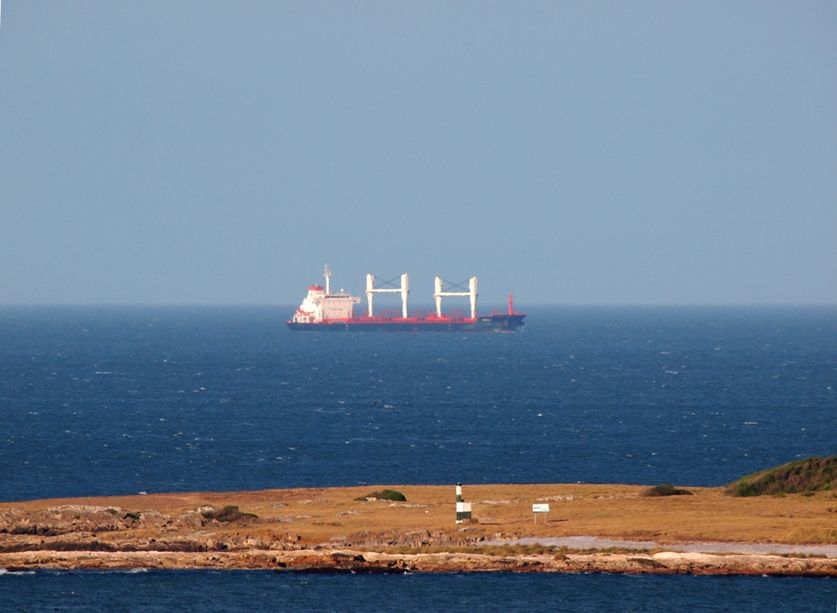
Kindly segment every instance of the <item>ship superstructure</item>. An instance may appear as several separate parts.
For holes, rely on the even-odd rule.
[[[446,288],[442,277],[435,276],[433,296],[436,311],[424,316],[410,316],[408,303],[410,288],[409,274],[403,273],[395,286],[394,280],[380,283],[372,273],[366,274],[366,291],[367,307],[365,315],[356,315],[353,307],[361,302],[360,298],[341,290],[335,293],[331,292],[331,271],[327,265],[324,271],[325,287],[318,284],[309,286],[307,294],[287,325],[294,330],[313,330],[330,331],[353,330],[376,331],[483,331],[512,332],[522,326],[525,314],[514,312],[512,294],[509,295],[508,309],[506,313],[494,313],[484,316],[477,316],[478,280],[472,276],[465,285]],[[375,315],[375,296],[381,294],[398,294],[401,299],[401,316]],[[443,298],[468,297],[470,309],[469,316],[443,314]]]
[[[324,272],[325,287],[315,284],[309,286],[307,294],[293,316],[291,322],[302,324],[316,324],[331,321],[344,321],[353,319],[354,305],[359,303],[360,299],[341,290],[335,294],[330,292],[331,271],[327,265]]]

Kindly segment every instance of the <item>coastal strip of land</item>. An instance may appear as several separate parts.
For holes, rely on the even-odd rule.
[[[472,507],[472,522],[456,524],[453,486],[395,485],[159,494],[25,501],[0,503],[0,569],[11,571],[38,569],[262,569],[315,572],[582,572],[731,575],[837,576],[837,499],[831,491],[776,496],[728,497],[721,488],[687,488],[691,495],[645,496],[647,486],[604,484],[502,484],[465,486],[462,494]],[[405,501],[376,496],[388,489],[403,494]],[[533,513],[532,504],[549,504],[548,513]]]

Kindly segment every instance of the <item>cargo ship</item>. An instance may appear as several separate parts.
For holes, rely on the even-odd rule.
[[[304,331],[395,331],[418,332],[430,331],[449,332],[514,332],[523,326],[526,315],[515,311],[513,304],[513,296],[509,294],[507,312],[496,312],[481,316],[477,315],[477,277],[471,277],[467,283],[467,288],[463,285],[445,290],[442,277],[435,276],[434,293],[435,311],[425,315],[411,316],[408,309],[408,299],[410,290],[408,273],[401,274],[398,286],[394,284],[395,280],[379,283],[373,273],[366,274],[366,293],[367,305],[366,314],[355,315],[355,305],[360,304],[361,299],[342,290],[331,293],[331,270],[326,266],[324,272],[324,285],[314,284],[309,286],[307,294],[287,324],[291,330]],[[388,293],[399,294],[401,298],[401,315],[374,314],[375,296]],[[442,306],[443,298],[469,298],[470,306],[470,315],[443,313]]]

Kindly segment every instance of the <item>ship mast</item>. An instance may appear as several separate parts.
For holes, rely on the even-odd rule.
[[[330,281],[332,274],[329,265],[325,264],[324,268],[324,272],[323,274],[325,282],[325,294],[330,296]]]

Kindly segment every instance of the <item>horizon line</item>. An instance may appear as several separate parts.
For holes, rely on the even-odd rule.
[[[678,308],[728,308],[732,307],[761,308],[837,307],[837,302],[632,302],[616,303],[594,302],[530,302],[526,306],[534,308],[554,307],[563,308],[659,308],[663,307]],[[184,308],[207,307],[226,308],[230,307],[253,308],[294,308],[297,303],[263,302],[0,302],[0,308],[89,307],[93,308],[114,307],[180,307]],[[411,309],[434,309],[433,303],[411,305]],[[489,303],[484,306],[495,308],[505,307],[504,303]]]

